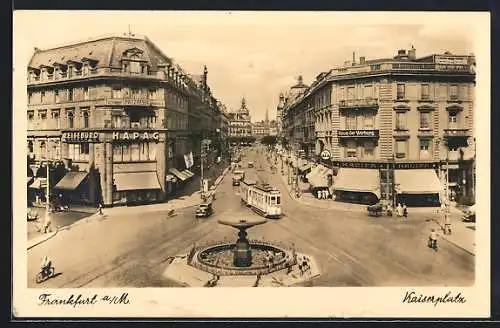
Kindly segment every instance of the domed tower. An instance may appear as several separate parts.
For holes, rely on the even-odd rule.
[[[297,79],[297,84],[296,84],[290,88],[290,94],[292,97],[297,95],[301,93],[307,89],[308,87],[307,85],[303,83],[303,79],[301,75],[299,75]]]

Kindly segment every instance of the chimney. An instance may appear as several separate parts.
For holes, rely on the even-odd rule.
[[[361,56],[359,57],[360,63],[361,64],[365,64],[365,56]]]
[[[352,57],[352,66],[356,65],[355,64],[355,52],[353,52]]]
[[[412,44],[412,48],[408,51],[408,58],[411,60],[416,60],[416,50],[413,46]]]

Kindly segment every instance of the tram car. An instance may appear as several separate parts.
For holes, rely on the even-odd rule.
[[[281,218],[281,193],[268,184],[259,184],[250,180],[245,180],[240,186],[241,201],[245,204],[253,209],[257,213],[267,218]]]

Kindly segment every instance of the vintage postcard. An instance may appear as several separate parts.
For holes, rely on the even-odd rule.
[[[13,225],[13,315],[23,317],[158,317],[489,317],[490,305],[490,163],[490,17],[488,12],[361,12],[15,11],[14,15],[13,190],[15,195]]]

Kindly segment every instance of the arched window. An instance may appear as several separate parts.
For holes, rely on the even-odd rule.
[[[47,156],[47,152],[46,145],[45,141],[41,141],[40,146],[40,154],[41,156],[39,157],[46,158]]]
[[[28,151],[28,153],[33,153],[33,149],[34,149],[33,145],[33,141],[29,140],[27,145]]]
[[[73,128],[74,126],[74,116],[73,112],[68,112],[67,116],[68,120],[68,128]]]
[[[89,128],[89,113],[88,111],[84,111],[83,114],[83,124],[84,122],[83,127],[85,128]]]

